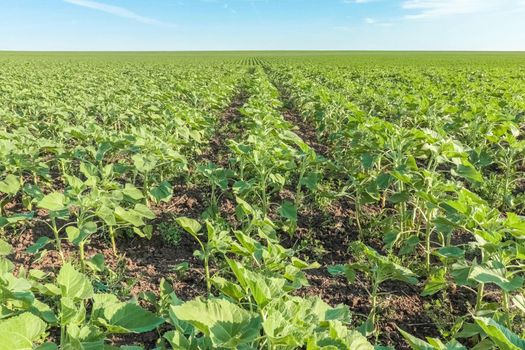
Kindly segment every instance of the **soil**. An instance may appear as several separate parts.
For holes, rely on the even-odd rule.
[[[104,275],[101,282],[129,297],[138,297],[148,291],[158,296],[160,282],[163,277],[171,282],[175,292],[182,300],[189,300],[197,296],[207,295],[202,264],[193,254],[199,247],[189,235],[182,234],[180,242],[175,246],[170,246],[161,236],[157,226],[162,223],[173,223],[176,217],[183,216],[198,219],[206,209],[211,189],[203,185],[195,186],[182,179],[174,186],[173,197],[169,202],[156,205],[152,208],[158,217],[152,223],[155,227],[152,239],[148,240],[136,236],[122,237],[117,240],[120,257],[114,256],[106,236],[96,235],[86,247],[86,259],[100,253],[105,257],[106,267],[118,274],[114,281]],[[297,291],[299,296],[318,296],[334,307],[339,304],[348,305],[354,316],[354,326],[361,324],[370,312],[370,281],[360,275],[351,285],[345,278],[331,276],[326,269],[328,265],[349,263],[354,260],[348,248],[350,244],[357,239],[357,229],[349,219],[355,217],[353,203],[347,199],[336,199],[326,208],[321,208],[315,203],[306,201],[298,215],[298,227],[293,237],[283,234],[283,246],[299,248],[300,257],[307,260],[314,258],[323,266],[306,272],[310,285]],[[426,306],[436,302],[445,302],[442,293],[429,297],[420,296],[422,285],[412,286],[399,282],[385,282],[380,288],[378,324],[380,342],[402,350],[410,349],[398,332],[397,327],[421,338],[428,336],[439,337],[436,316],[429,313]],[[7,238],[15,249],[11,257],[18,270],[37,268],[55,275],[62,264],[60,255],[52,249],[38,259],[24,251],[42,236],[52,237],[52,233],[46,225],[36,220],[32,224],[10,233]],[[242,132],[241,114],[239,110],[248,97],[242,91],[233,101],[220,118],[216,135],[212,138],[207,151],[195,160],[199,163],[212,162],[223,167],[228,167],[228,148],[225,142],[229,139],[237,139]],[[320,155],[329,158],[331,149],[319,142],[314,127],[306,122],[292,109],[285,107],[283,115],[292,125],[296,125],[295,132]],[[473,293],[461,288],[453,288],[448,293],[450,311],[442,316],[469,314],[468,305],[475,304],[475,297]],[[152,349],[158,336],[157,331],[139,335],[115,336],[111,339],[114,345],[140,343]],[[235,202],[227,193],[219,200],[219,211],[234,226]],[[77,259],[78,249],[64,242],[62,246],[65,259]],[[453,237],[454,242],[466,244],[471,240],[470,236],[459,233]],[[188,270],[184,273],[175,272],[174,267],[184,262],[188,263]],[[375,239],[365,243],[379,250],[383,244]],[[293,193],[283,193],[281,197],[293,199]],[[43,210],[36,214],[42,219],[47,215]],[[17,208],[16,203],[6,209]],[[371,211],[375,208],[364,208]]]
[[[349,307],[354,317],[354,326],[358,326],[367,319],[371,306],[371,301],[368,292],[371,288],[370,281],[359,277],[351,284],[343,277],[335,277],[329,274],[326,267],[333,264],[350,263],[354,259],[348,249],[349,244],[358,239],[357,228],[349,224],[349,219],[355,217],[354,206],[349,200],[339,199],[333,201],[329,207],[324,210],[315,205],[304,205],[305,209],[298,213],[298,227],[292,245],[290,237],[284,240],[284,246],[300,245],[301,240],[306,239],[310,248],[312,242],[322,245],[324,251],[317,259],[322,268],[306,271],[310,286],[300,289],[297,294],[303,296],[318,296],[332,306],[343,304]],[[428,297],[420,296],[423,285],[413,286],[397,281],[387,281],[381,285],[378,309],[378,318],[379,343],[392,346],[396,349],[409,350],[409,346],[398,331],[397,327],[421,338],[440,336],[434,315],[429,314],[426,306],[436,301],[443,302],[441,293]],[[318,137],[315,128],[304,120],[289,104],[285,103],[283,117],[297,127],[293,130],[319,154],[330,160],[330,148],[318,142]],[[445,318],[454,315],[458,316],[468,314],[468,305],[475,303],[475,296],[469,291],[456,288],[448,297],[450,308],[441,317]],[[365,243],[375,249],[381,252],[383,243],[370,236]],[[453,239],[467,244],[471,238],[466,235],[458,234]],[[378,209],[372,206],[363,208],[367,215],[373,215]],[[303,258],[312,257],[315,252],[308,250],[301,253]],[[286,93],[281,92],[286,103],[287,101]]]
[[[172,280],[174,289],[180,298],[187,300],[199,295],[205,294],[205,286],[202,276],[202,265],[192,254],[199,246],[187,235],[182,235],[179,244],[175,247],[169,245],[160,236],[156,230],[149,241],[138,236],[118,238],[117,242],[119,257],[115,257],[105,236],[95,235],[86,247],[86,260],[97,254],[103,254],[107,268],[120,274],[119,279],[121,284],[120,288],[127,290],[130,296],[138,296],[143,292],[149,292],[158,293],[160,281],[163,277]],[[19,233],[13,233],[7,237],[9,241],[14,247],[14,252],[10,257],[19,270],[22,266],[26,269],[38,269],[55,274],[63,263],[59,253],[50,246],[48,251],[36,260],[34,255],[26,253],[26,249],[37,241],[42,236],[52,237],[52,233],[46,225],[37,221],[34,225],[25,227]],[[157,223],[173,221],[174,217],[170,213],[192,217],[197,217],[201,212],[203,201],[200,192],[187,191],[176,192],[171,202],[165,205],[165,211],[152,223],[155,227]],[[78,248],[63,241],[62,249],[65,260],[78,260]],[[190,270],[181,278],[173,271],[173,267],[183,262],[189,262]],[[158,206],[154,211],[160,211]]]
[[[225,142],[230,139],[235,139],[240,134],[242,134],[242,128],[240,108],[244,105],[247,99],[246,91],[242,90],[239,93],[221,116],[217,125],[218,129],[217,131],[210,141],[209,146],[204,154],[200,158],[200,162],[211,162],[225,168],[228,166],[228,148]]]
[[[287,107],[283,112],[283,116],[287,121],[296,126],[293,130],[296,134],[302,138],[310,147],[314,149],[317,154],[322,156],[327,157],[329,153],[329,147],[323,144],[318,142],[317,133],[313,124],[308,123],[294,110]]]

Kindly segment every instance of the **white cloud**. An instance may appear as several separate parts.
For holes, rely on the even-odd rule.
[[[122,7],[107,4],[95,1],[87,0],[63,0],[64,2],[83,7],[107,13],[117,16],[134,20],[145,24],[165,26],[172,26],[171,24],[160,21],[147,17],[142,16],[132,11]]]
[[[525,3],[523,0],[405,0],[402,4],[402,8],[409,11],[414,11],[415,13],[404,16],[407,19],[420,19],[431,18],[455,15],[485,13],[493,11],[511,11],[523,6]]]
[[[389,27],[393,25],[393,23],[392,22],[384,21],[380,21],[374,18],[370,17],[365,17],[363,20],[366,24],[383,27]]]

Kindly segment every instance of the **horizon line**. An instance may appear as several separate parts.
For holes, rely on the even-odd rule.
[[[202,53],[210,52],[219,53],[246,52],[419,52],[423,53],[427,52],[446,53],[457,53],[525,53],[525,50],[461,50],[449,49],[431,50],[409,49],[396,49],[392,50],[386,49],[235,49],[213,50],[200,49],[192,50],[18,50],[0,49],[0,53],[191,53],[195,52]]]

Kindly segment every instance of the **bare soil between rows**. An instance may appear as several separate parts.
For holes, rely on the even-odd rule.
[[[306,275],[311,285],[298,291],[299,296],[318,296],[331,305],[343,304],[348,306],[354,315],[354,327],[364,322],[371,309],[369,293],[371,289],[370,281],[360,278],[350,284],[342,277],[335,277],[329,274],[327,269],[329,265],[353,262],[353,258],[348,248],[353,241],[358,240],[358,229],[350,220],[355,217],[355,208],[349,199],[335,199],[328,207],[323,209],[313,203],[303,204],[307,208],[298,213],[299,222],[297,231],[293,238],[284,239],[285,246],[292,246],[302,239],[319,243],[325,252],[315,258],[323,267],[308,271]],[[409,350],[409,346],[399,332],[398,327],[420,338],[431,337],[440,337],[438,322],[444,327],[450,327],[454,321],[453,317],[468,314],[470,305],[475,305],[475,295],[470,291],[458,288],[445,294],[440,293],[427,297],[421,297],[422,285],[414,286],[395,281],[382,283],[378,314],[379,341],[383,345],[392,346],[396,349]],[[285,94],[281,91],[285,103],[282,113],[283,117],[295,127],[294,131],[318,154],[329,160],[331,159],[331,148],[320,141],[314,125],[306,120],[295,110]],[[367,237],[365,244],[381,252],[384,244],[373,237]],[[462,236],[455,238],[466,242],[473,238]],[[371,216],[377,208],[364,208]],[[302,252],[305,259],[313,252]],[[434,313],[433,308],[442,308]],[[332,174],[336,179],[340,174]]]
[[[164,278],[171,282],[175,292],[183,300],[206,295],[202,264],[193,254],[198,247],[195,241],[188,235],[182,235],[181,241],[175,247],[168,244],[159,236],[158,227],[160,223],[173,222],[178,215],[198,219],[208,206],[209,188],[194,186],[182,180],[174,186],[174,194],[170,202],[157,205],[154,209],[158,217],[153,223],[156,228],[151,240],[134,237],[121,237],[117,243],[121,257],[115,257],[106,238],[102,236],[95,236],[86,248],[87,259],[99,253],[104,256],[107,267],[118,275],[114,285],[109,286],[129,297],[137,297],[146,291],[159,295],[160,282]],[[302,243],[319,242],[324,252],[300,251],[304,258],[315,258],[323,267],[308,271],[307,275],[310,285],[296,292],[302,296],[318,296],[333,306],[340,304],[348,305],[354,315],[355,325],[363,321],[370,310],[369,281],[361,279],[350,285],[345,279],[331,276],[326,269],[327,265],[347,263],[353,261],[347,247],[357,239],[357,230],[350,220],[354,215],[354,209],[350,200],[336,199],[325,209],[308,202],[300,212],[297,231],[292,237],[282,233],[283,245],[296,248]],[[393,282],[382,285],[379,321],[380,341],[397,349],[410,349],[397,331],[399,327],[421,338],[428,336],[439,337],[437,322],[443,315],[430,313],[428,306],[436,302],[443,302],[449,309],[446,315],[463,315],[467,313],[467,305],[475,303],[472,294],[459,289],[449,293],[446,300],[439,294],[432,297],[420,297],[421,286],[409,286],[402,283]],[[8,240],[16,249],[11,257],[18,268],[35,268],[56,274],[62,263],[58,253],[52,250],[37,260],[24,251],[41,236],[52,236],[47,226],[39,224],[25,227],[21,232],[9,234]],[[241,94],[235,99],[220,118],[218,132],[211,140],[209,150],[198,159],[199,163],[212,162],[224,167],[228,167],[228,149],[225,141],[239,136],[242,115],[239,111],[247,97]],[[318,141],[315,129],[291,109],[284,109],[283,117],[297,127],[295,132],[320,155],[329,158],[330,149]],[[142,343],[152,349],[158,336],[156,332],[146,334],[114,337],[114,344]],[[226,196],[221,199],[221,213],[231,218],[235,207],[231,199]],[[77,248],[63,243],[65,259],[77,259]],[[187,262],[190,268],[182,274],[173,270],[176,265]],[[365,242],[374,247],[380,246],[380,241]],[[110,284],[106,279],[102,283]]]

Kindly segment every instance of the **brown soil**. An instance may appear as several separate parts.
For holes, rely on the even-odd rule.
[[[217,126],[218,130],[209,142],[209,146],[204,154],[200,156],[202,162],[211,162],[226,168],[228,165],[228,148],[226,144],[227,140],[236,138],[240,132],[241,125],[240,121],[242,116],[239,110],[245,103],[247,99],[246,93],[242,90],[233,100],[229,106],[221,116]]]
[[[176,295],[184,300],[189,300],[197,296],[206,294],[206,289],[202,264],[192,253],[199,247],[190,235],[182,234],[180,243],[172,247],[164,241],[157,230],[158,224],[174,222],[175,217],[185,216],[197,219],[207,207],[209,189],[204,186],[195,187],[181,180],[173,188],[174,195],[168,203],[160,203],[152,208],[158,217],[152,223],[155,229],[152,239],[148,240],[136,236],[120,237],[117,241],[119,256],[114,256],[107,238],[103,235],[95,235],[86,247],[86,260],[97,254],[103,254],[107,268],[117,274],[116,285],[107,279],[106,273],[94,278],[114,291],[118,290],[120,295],[131,297],[139,297],[142,293],[151,292],[158,295],[161,278],[171,281]],[[18,270],[22,267],[26,269],[39,269],[52,274],[57,274],[62,264],[62,258],[52,245],[36,260],[34,255],[26,253],[26,249],[37,241],[41,236],[54,237],[49,227],[40,221],[34,221],[16,233],[8,233],[6,238],[15,248],[11,258]],[[244,104],[245,96],[240,94],[232,103],[220,118],[220,126],[232,134],[220,132],[210,141],[209,152],[202,155],[198,161],[203,162],[207,161],[227,166],[227,147],[224,142],[235,133],[228,128],[233,123],[239,124],[240,117],[239,108]],[[155,331],[146,334],[113,336],[111,340],[114,345],[140,343],[153,348],[158,335]],[[65,261],[78,261],[78,249],[63,241],[62,246]],[[183,262],[189,263],[189,269],[183,273],[176,273],[173,268]],[[6,207],[11,211],[17,210],[19,201],[15,200]],[[38,219],[45,219],[46,211],[38,211]]]
[[[285,119],[292,124],[296,126],[293,130],[296,134],[302,138],[310,147],[314,149],[317,154],[322,156],[327,157],[329,153],[329,147],[324,144],[318,142],[317,132],[315,128],[312,123],[307,123],[297,112],[290,108],[286,107],[282,114]]]
[[[311,248],[313,244],[320,244],[325,252],[316,258],[323,267],[308,271],[306,275],[311,285],[298,291],[297,295],[308,296],[318,296],[331,305],[343,304],[348,305],[354,316],[354,327],[365,321],[370,311],[371,303],[367,290],[370,290],[370,281],[359,277],[355,282],[348,283],[345,278],[331,276],[325,267],[334,264],[342,264],[350,262],[354,259],[348,249],[349,244],[357,239],[357,228],[350,224],[349,219],[355,217],[353,202],[346,199],[337,199],[324,211],[313,203],[304,205],[305,209],[299,212],[298,228],[293,241],[289,238],[285,239],[284,245],[299,245],[302,240],[307,239],[307,246]],[[397,281],[383,283],[380,289],[378,320],[379,342],[384,345],[389,345],[401,350],[409,350],[410,348],[398,331],[397,326],[421,338],[426,336],[439,337],[438,328],[431,316],[427,313],[425,305],[440,298],[440,294],[430,297],[420,297],[421,287],[408,285]],[[294,131],[319,154],[330,160],[330,148],[319,142],[315,128],[304,120],[293,108],[287,105],[286,93],[282,93],[286,106],[282,114],[288,121],[297,127]],[[453,312],[463,315],[464,301],[469,298],[465,296],[464,291],[456,291],[457,295],[452,298],[459,303],[452,305]],[[381,252],[383,243],[371,237],[365,243]],[[376,207],[368,206],[363,209],[368,216],[375,215]],[[312,249],[301,252],[303,258],[314,256]]]
[[[122,237],[116,241],[120,257],[114,257],[107,237],[100,235],[94,236],[91,241],[86,247],[86,260],[97,254],[104,254],[106,267],[118,273],[120,284],[117,288],[127,291],[132,296],[137,296],[144,292],[151,292],[158,293],[160,281],[163,277],[172,280],[174,289],[178,296],[186,300],[205,293],[205,288],[202,278],[202,265],[192,254],[198,247],[192,238],[187,235],[182,234],[180,243],[176,247],[168,245],[160,236],[156,230],[151,240],[144,239],[137,236]],[[46,225],[37,221],[32,226],[28,226],[17,234],[13,233],[9,235],[8,239],[15,249],[11,258],[18,268],[23,267],[27,269],[39,269],[56,274],[63,261],[58,253],[53,246],[46,247],[50,250],[39,259],[35,260],[35,256],[24,252],[28,247],[37,241],[39,237],[45,236],[52,237],[52,233]],[[176,186],[174,197],[171,202],[155,208],[155,212],[164,211],[153,223],[154,227],[159,223],[173,221],[176,216],[182,215],[197,218],[202,211],[204,201],[200,192]],[[64,241],[62,247],[65,260],[78,260],[78,248],[70,245]],[[178,278],[172,268],[183,262],[188,262],[190,267],[189,272]]]
[[[170,202],[157,205],[153,208],[158,217],[153,223],[155,230],[151,241],[134,236],[118,239],[119,259],[113,255],[107,237],[102,235],[94,236],[91,243],[86,246],[86,258],[102,253],[106,261],[106,266],[117,274],[116,282],[103,275],[100,281],[119,291],[121,295],[138,296],[145,291],[158,295],[161,278],[171,281],[176,294],[182,299],[187,300],[206,293],[201,262],[192,255],[199,245],[188,235],[184,234],[178,246],[170,246],[159,236],[158,227],[159,223],[171,223],[179,215],[198,219],[207,207],[209,189],[205,186],[193,186],[182,180],[174,187],[174,194]],[[370,298],[367,291],[370,287],[370,282],[361,276],[353,283],[349,283],[343,278],[331,276],[326,269],[327,265],[348,263],[353,260],[348,248],[349,244],[357,239],[357,231],[348,218],[354,217],[353,204],[348,199],[338,199],[325,209],[319,208],[314,202],[307,202],[299,213],[297,231],[292,237],[283,234],[283,244],[288,247],[301,248],[301,257],[305,259],[314,258],[322,264],[321,268],[307,271],[307,275],[310,285],[296,292],[302,296],[319,296],[331,305],[343,304],[348,305],[354,315],[355,326],[363,322],[370,311]],[[421,286],[411,286],[398,282],[389,282],[382,285],[379,307],[378,324],[381,343],[404,350],[409,348],[398,332],[399,327],[421,338],[439,336],[435,315],[430,315],[425,305],[442,299],[443,295],[439,293],[431,297],[420,297]],[[56,274],[61,265],[61,257],[51,248],[40,260],[26,253],[25,249],[42,236],[53,237],[48,227],[35,220],[33,224],[9,234],[7,239],[16,248],[11,258],[18,268],[36,268]],[[225,141],[239,137],[242,116],[238,110],[246,100],[246,96],[240,93],[220,118],[217,133],[210,142],[207,152],[198,158],[197,162],[212,162],[224,167],[228,167],[228,148]],[[319,154],[329,158],[330,151],[327,146],[319,143],[315,129],[292,110],[284,109],[283,116],[290,122],[298,127],[294,131]],[[475,302],[473,293],[458,288],[448,291],[451,315],[468,315],[468,305]],[[155,332],[138,335],[114,336],[111,341],[116,345],[135,343],[141,343],[152,349],[159,334]],[[226,194],[221,197],[219,205],[221,213],[234,226],[235,202]],[[66,261],[77,259],[78,249],[65,243],[62,245]],[[183,262],[188,262],[189,270],[181,275],[173,271],[173,267]],[[472,239],[466,235],[456,234],[453,238],[454,242],[467,243]],[[380,241],[365,242],[378,250],[381,245]],[[293,199],[293,192],[279,194],[284,198]],[[315,251],[316,245],[320,246],[324,252]],[[45,217],[45,212],[38,212],[40,218]]]

